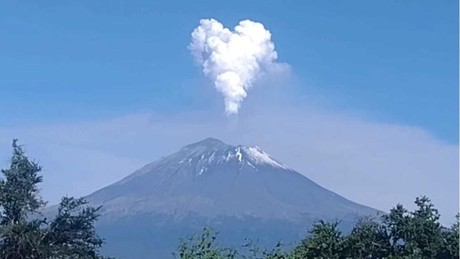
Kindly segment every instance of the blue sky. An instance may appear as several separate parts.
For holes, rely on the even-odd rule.
[[[120,179],[154,159],[176,151],[182,146],[209,136],[220,138],[228,143],[258,145],[274,157],[320,184],[354,201],[387,211],[399,201],[409,207],[416,196],[426,194],[434,200],[448,224],[458,210],[458,1],[452,1],[227,1],[17,1],[5,0],[0,2],[0,163],[7,164],[11,139],[19,138],[30,155],[44,166],[43,196],[53,204],[63,195],[83,196]],[[194,62],[187,47],[191,39],[191,33],[202,18],[215,18],[231,29],[243,18],[261,22],[270,30],[280,62],[289,64],[290,72],[266,79],[250,90],[236,121],[225,118],[222,99]]]
[[[190,34],[201,18],[214,17],[230,28],[246,18],[261,22],[271,31],[281,61],[289,63],[300,83],[298,95],[306,97],[305,103],[314,96],[321,105],[334,109],[364,111],[374,119],[423,127],[448,143],[458,143],[458,6],[456,1],[307,1],[286,3],[282,1],[113,1],[3,1],[0,5],[0,69],[2,73],[0,81],[0,125],[13,125],[98,118],[141,111],[151,111],[171,113],[193,110],[206,110],[212,101],[200,93],[200,71],[194,64],[186,47],[190,40]]]

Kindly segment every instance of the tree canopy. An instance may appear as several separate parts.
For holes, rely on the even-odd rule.
[[[388,214],[384,214],[381,218],[363,218],[359,220],[349,234],[342,234],[339,229],[339,222],[328,222],[321,220],[314,224],[309,234],[299,244],[289,251],[285,251],[279,244],[271,251],[262,251],[256,247],[251,246],[250,251],[257,251],[246,255],[236,250],[230,255],[234,257],[226,257],[221,254],[222,248],[217,244],[215,235],[209,234],[209,228],[206,235],[211,235],[213,239],[198,239],[186,243],[182,242],[179,247],[179,251],[189,251],[193,247],[193,254],[199,255],[206,254],[219,254],[219,258],[284,259],[353,259],[357,258],[368,259],[386,258],[391,259],[459,259],[459,214],[455,223],[449,228],[442,227],[439,221],[440,216],[428,197],[422,196],[415,199],[416,209],[411,212],[398,203]],[[200,256],[194,257],[184,256],[180,252],[178,258],[209,258]],[[200,241],[200,240],[209,245],[191,245]]]
[[[28,159],[19,143],[15,139],[12,144],[13,150],[9,168],[2,170],[3,176],[0,181],[0,258],[12,259],[70,258],[83,259],[102,258],[98,251],[104,241],[97,235],[94,225],[99,216],[98,212],[99,208],[90,207],[84,199],[77,199],[70,197],[63,197],[57,209],[57,214],[51,221],[41,215],[41,210],[47,204],[40,198],[38,185],[44,180],[40,174],[41,168],[37,163]]]

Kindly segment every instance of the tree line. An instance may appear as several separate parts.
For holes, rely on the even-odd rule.
[[[422,196],[416,199],[417,208],[413,211],[409,211],[401,205],[397,205],[387,214],[378,219],[370,218],[361,218],[349,234],[342,234],[338,227],[340,222],[327,222],[321,220],[315,223],[307,236],[291,249],[284,249],[283,243],[278,243],[271,251],[258,248],[254,243],[249,242],[238,249],[225,247],[218,243],[217,233],[208,227],[199,235],[190,236],[181,240],[176,253],[176,257],[187,259],[218,259],[222,258],[273,259],[375,259],[379,258],[396,259],[450,259],[459,258],[459,215],[455,223],[449,228],[442,227],[438,220],[440,215],[431,202],[427,197]]]
[[[317,221],[307,236],[292,248],[287,249],[280,242],[271,250],[261,249],[251,242],[238,248],[230,248],[219,244],[217,233],[206,227],[201,234],[186,237],[180,240],[177,249],[173,254],[176,258],[189,259],[222,259],[226,258],[277,259],[301,259],[316,258],[321,259],[374,258],[403,259],[429,258],[442,259],[459,258],[459,214],[455,223],[449,228],[443,227],[439,222],[440,215],[429,199],[423,196],[415,199],[416,209],[412,212],[398,204],[388,213],[377,219],[371,218],[361,218],[350,233],[344,234],[339,230],[339,222]],[[38,184],[42,183],[41,167],[26,156],[21,146],[14,140],[12,145],[13,151],[8,168],[1,171],[3,175],[0,179],[0,259],[97,259],[108,258],[101,255],[100,250],[104,243],[103,239],[96,232],[95,224],[98,219],[100,207],[92,207],[83,198],[63,197],[57,209],[57,214],[51,219],[44,217],[40,212],[46,205],[39,193]]]

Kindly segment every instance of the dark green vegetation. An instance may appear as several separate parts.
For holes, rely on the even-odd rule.
[[[272,251],[265,251],[250,243],[243,246],[239,250],[223,247],[217,243],[217,235],[210,229],[206,228],[201,235],[189,237],[181,241],[175,253],[176,257],[187,259],[197,258],[204,259],[233,258],[298,259],[306,258],[331,259],[364,258],[423,259],[437,258],[442,259],[459,258],[459,215],[455,224],[448,229],[442,227],[438,221],[440,216],[427,197],[420,197],[415,200],[417,208],[411,212],[406,210],[402,205],[398,205],[380,219],[364,218],[359,221],[349,234],[345,235],[340,232],[338,228],[339,222],[332,223],[321,221],[314,224],[310,234],[292,249],[285,250],[280,242]]]
[[[238,249],[230,248],[219,244],[216,233],[207,227],[201,234],[181,240],[174,255],[177,258],[191,259],[250,258],[280,259],[315,258],[331,259],[352,258],[403,258],[407,259],[424,258],[438,258],[442,259],[459,258],[459,215],[455,224],[449,228],[443,228],[439,222],[440,215],[428,198],[420,197],[414,202],[417,206],[414,211],[408,211],[402,205],[398,205],[380,218],[362,218],[349,233],[343,235],[339,229],[339,222],[320,221],[314,224],[309,235],[299,243],[289,247],[280,243],[270,250],[260,249],[255,242],[249,242]],[[103,258],[98,251],[103,244],[102,238],[96,233],[95,224],[98,218],[99,208],[90,207],[84,199],[63,198],[57,210],[57,215],[50,221],[38,212],[46,205],[38,193],[38,184],[42,182],[42,177],[38,174],[41,170],[40,166],[26,157],[21,147],[14,140],[12,156],[9,169],[2,170],[3,176],[0,180],[0,259],[45,258]],[[159,258],[153,253],[150,258]]]
[[[70,258],[79,258],[83,259],[104,258],[98,254],[98,249],[104,241],[96,234],[94,224],[98,217],[98,208],[88,207],[85,200],[66,197],[62,198],[57,214],[54,219],[50,221],[39,214],[39,210],[47,204],[38,195],[38,184],[42,182],[42,177],[37,174],[42,170],[40,166],[26,157],[22,149],[15,140],[13,144],[13,153],[10,163],[10,168],[2,171],[3,176],[0,182],[0,259]]]

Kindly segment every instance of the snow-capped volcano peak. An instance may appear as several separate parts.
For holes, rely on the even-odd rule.
[[[147,165],[143,168],[122,180],[118,183],[123,183],[146,173],[153,171],[159,171],[163,175],[164,179],[179,176],[187,177],[191,176],[200,177],[212,174],[220,174],[224,172],[231,174],[235,174],[240,173],[245,174],[251,171],[262,173],[268,170],[278,170],[282,172],[291,171],[293,170],[274,159],[259,147],[252,147],[241,145],[235,146],[226,144],[218,139],[212,138],[208,138],[201,141],[185,146],[177,152]],[[167,170],[156,170],[160,168],[167,168]]]
[[[378,211],[350,201],[320,186],[298,172],[278,162],[258,147],[228,145],[216,139],[209,138],[202,141],[185,146],[177,152],[146,165],[123,179],[88,196],[88,201],[95,206],[101,206],[101,226],[115,233],[112,237],[122,244],[126,243],[126,233],[132,229],[135,234],[131,239],[137,244],[148,244],[158,235],[166,232],[165,238],[173,238],[175,243],[177,238],[173,236],[174,230],[192,232],[187,229],[212,224],[219,226],[229,226],[226,230],[234,229],[239,233],[246,233],[251,228],[266,234],[273,230],[273,234],[266,235],[279,237],[279,233],[293,232],[292,236],[298,236],[298,231],[317,219],[334,220],[339,219],[343,222],[355,222],[356,217],[374,215]],[[146,243],[142,240],[148,232],[155,233]],[[158,244],[164,245],[162,237]],[[153,230],[145,232],[146,228]],[[146,258],[142,256],[135,258]]]
[[[242,146],[242,148],[252,162],[256,164],[266,164],[277,167],[280,167],[284,169],[287,169],[287,167],[271,158],[270,155],[263,151],[260,147],[256,146],[254,147],[250,147]]]
[[[270,166],[288,170],[288,167],[277,161],[259,147],[258,146],[252,147],[241,145],[235,146],[226,144],[223,142],[214,138],[208,138],[203,140],[186,146],[182,148],[181,156],[182,156],[180,163],[187,161],[192,164],[195,160],[197,166],[201,168],[197,169],[199,176],[211,166],[219,164],[230,164],[234,165],[236,164],[240,165],[239,167],[246,165],[254,168],[258,166]]]
[[[104,215],[111,215],[115,218],[124,215],[128,217],[140,215],[163,214],[169,218],[178,219],[195,214],[201,217],[217,219],[221,217],[244,218],[257,218],[301,223],[306,219],[328,218],[332,219],[355,218],[351,215],[369,215],[373,210],[350,201],[320,186],[294,170],[287,167],[274,159],[260,148],[241,145],[235,146],[226,144],[216,139],[209,138],[186,146],[177,152],[147,165],[119,181],[89,196],[88,199],[95,205],[103,205]]]

